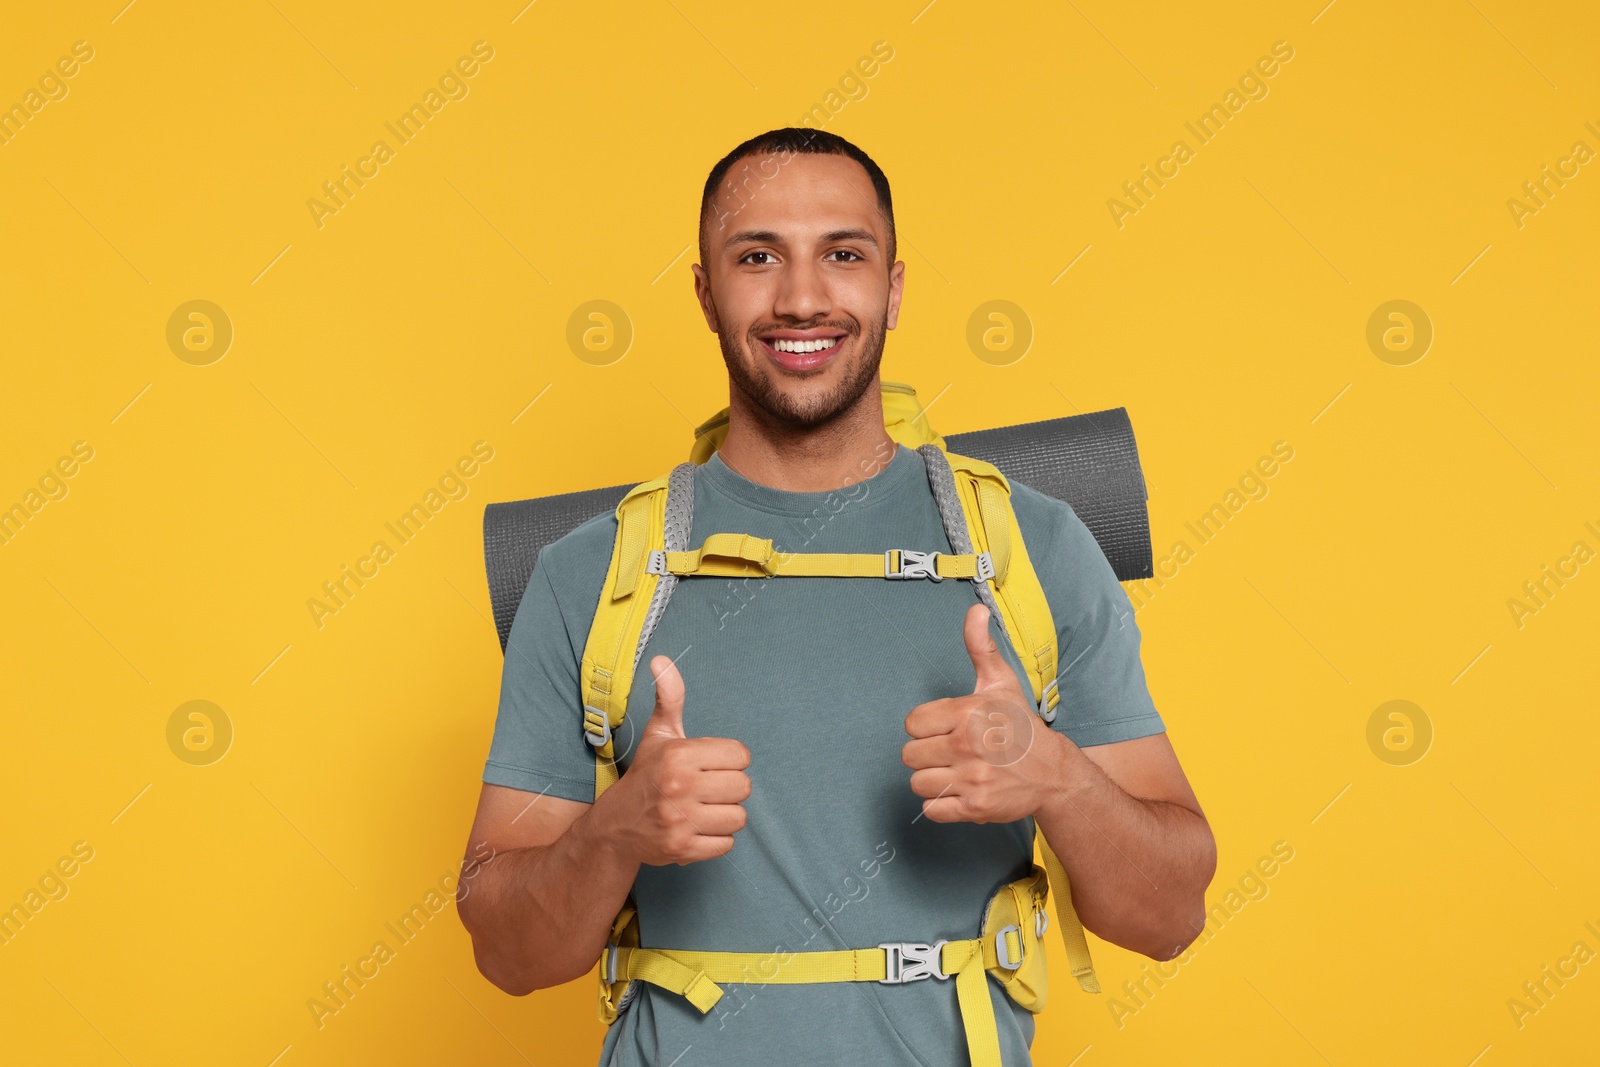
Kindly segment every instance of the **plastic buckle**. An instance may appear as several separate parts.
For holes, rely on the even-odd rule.
[[[607,943],[604,950],[605,956],[605,971],[607,984],[613,984],[617,981],[616,970],[619,945],[612,943]]]
[[[649,574],[664,575],[668,573],[666,563],[665,550],[652,550],[649,555],[645,570]]]
[[[936,551],[922,551],[907,549],[885,550],[885,577],[893,579],[928,578],[935,582],[942,581],[942,577],[937,573],[936,560],[940,553]],[[893,569],[893,554],[899,551],[901,568],[897,571]]]
[[[997,931],[995,935],[996,956],[998,965],[1008,970],[1016,970],[1023,963],[1022,948],[1023,941],[1020,932],[1020,928],[1016,925],[1009,925]],[[1007,946],[1006,935],[1009,931],[1017,934],[1019,954],[1015,959],[1011,958]]]
[[[976,554],[976,573],[973,579],[974,583],[992,580],[995,575],[995,569],[990,552],[986,551]]]
[[[586,739],[590,745],[596,748],[602,747],[611,740],[612,734],[611,727],[607,714],[602,710],[586,704],[585,709],[584,733]],[[591,718],[600,720],[601,727],[597,734],[591,723]]]
[[[1048,724],[1053,722],[1057,716],[1057,708],[1050,705],[1050,696],[1058,689],[1058,678],[1052,678],[1043,688],[1037,710],[1041,719]]]
[[[942,970],[941,949],[947,942],[945,938],[932,943],[895,942],[879,944],[886,954],[886,977],[879,981],[884,984],[901,984],[931,977],[945,981],[951,976]]]

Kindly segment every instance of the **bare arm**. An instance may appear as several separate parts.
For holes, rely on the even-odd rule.
[[[1214,873],[1216,858],[1212,834],[1165,734],[1083,749],[1040,722],[987,629],[987,607],[974,604],[965,617],[964,637],[977,674],[974,694],[919,704],[907,717],[903,761],[914,771],[909,782],[932,822],[1010,822],[1032,815],[1071,880],[1073,905],[1085,927],[1108,941],[1158,959],[1172,959],[1200,934],[1204,921],[1204,890]]]
[[[1081,749],[1061,734],[1046,730],[1040,739],[1052,750],[1048,780],[1058,787],[1045,793],[1035,814],[1037,824],[1070,878],[1074,906],[1086,928],[1108,941],[1163,961],[1177,957],[1200,933],[1205,921],[1204,891],[1216,869],[1216,849],[1213,836],[1166,734]]]
[[[468,856],[481,856],[492,848],[491,858],[478,864],[475,874],[466,873],[477,860],[464,861],[463,890],[457,909],[472,938],[476,962],[484,976],[504,991],[518,996],[582,976],[600,955],[614,919],[632,887],[640,865],[618,848],[618,835],[606,827],[620,800],[611,789],[592,805],[485,784],[470,837]]]
[[[736,740],[686,737],[682,723],[684,683],[668,656],[654,657],[657,704],[641,735],[630,770],[591,805],[492,785],[484,785],[465,860],[457,910],[473,941],[475,960],[484,976],[505,992],[518,996],[580,977],[595,964],[642,865],[687,864],[723,855],[733,847],[733,834],[746,824],[742,803],[750,794],[748,750]]]

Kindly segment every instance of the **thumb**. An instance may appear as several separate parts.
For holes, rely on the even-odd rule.
[[[670,737],[686,738],[683,722],[683,709],[685,693],[685,684],[672,659],[661,654],[652,658],[651,667],[656,685],[656,699],[654,711],[644,731],[645,735],[657,734]]]
[[[1003,656],[989,629],[990,611],[986,604],[978,603],[969,608],[964,621],[964,640],[976,674],[974,693],[1004,687],[1017,688],[1017,680],[1014,672]]]

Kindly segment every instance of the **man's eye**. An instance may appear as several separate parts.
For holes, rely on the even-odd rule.
[[[742,257],[740,263],[752,262],[752,258],[757,256],[770,257],[771,253],[763,251],[753,251]],[[765,265],[764,261],[753,264],[756,265]]]
[[[852,257],[852,260],[863,260],[863,257],[851,250],[845,249],[839,249],[829,253],[829,256],[845,256]]]

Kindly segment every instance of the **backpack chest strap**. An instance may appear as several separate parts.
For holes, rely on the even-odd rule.
[[[645,571],[655,575],[750,577],[801,576],[809,577],[926,578],[936,581],[953,578],[987,581],[995,575],[990,553],[949,553],[892,548],[880,553],[790,553],[775,548],[771,539],[740,533],[717,533],[707,536],[700,548],[688,551],[654,550],[649,555]]]

